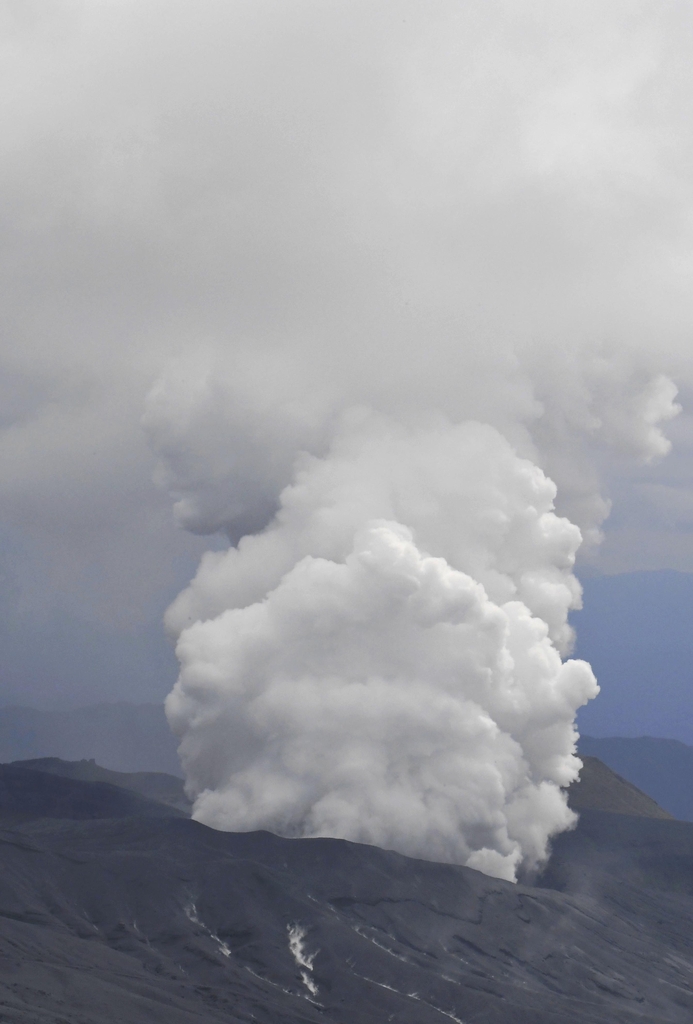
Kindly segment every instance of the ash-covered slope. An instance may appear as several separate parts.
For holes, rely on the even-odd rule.
[[[122,1024],[225,1022],[368,1024],[439,1024],[452,1020],[482,1024],[687,1024],[693,1017],[693,895],[693,824],[586,812],[576,833],[560,837],[555,860],[539,885],[512,885],[468,869],[413,860],[393,853],[336,840],[286,840],[265,833],[229,834],[178,818],[28,822],[0,834],[0,1019],[25,1024]]]
[[[689,917],[688,899],[693,898],[693,823],[611,814],[600,811],[582,811],[577,830],[555,838],[551,859],[538,883],[562,891],[577,893],[608,894],[616,907],[620,904],[634,906],[645,896],[658,900],[665,893],[680,901],[682,926],[688,937],[689,955],[693,956],[693,925]],[[643,923],[649,919],[645,913]]]

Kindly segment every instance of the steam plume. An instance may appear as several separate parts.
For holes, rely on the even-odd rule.
[[[567,614],[581,603],[573,570],[577,549],[598,545],[610,504],[600,484],[618,459],[649,461],[667,453],[661,425],[678,411],[675,388],[652,345],[652,275],[644,246],[622,244],[621,215],[639,209],[643,182],[630,176],[630,192],[620,194],[625,172],[639,154],[639,135],[631,129],[631,96],[647,80],[651,59],[631,41],[628,60],[615,65],[618,47],[592,52],[595,33],[582,5],[569,5],[571,18],[581,25],[580,54],[592,55],[595,96],[609,95],[618,135],[601,103],[582,111],[584,57],[573,55],[575,32],[560,36],[560,53],[547,58],[546,81],[537,79],[525,34],[507,19],[509,39],[491,39],[487,4],[388,5],[382,24],[370,5],[307,5],[284,41],[265,53],[266,33],[235,24],[233,39],[245,38],[228,159],[211,162],[235,167],[211,208],[228,211],[234,256],[217,262],[228,269],[234,283],[228,331],[214,304],[225,289],[227,269],[210,271],[209,342],[182,344],[148,396],[145,425],[159,458],[158,478],[173,496],[178,523],[199,534],[227,536],[230,546],[205,555],[191,585],[174,601],[165,620],[175,640],[182,673],[168,701],[196,818],[229,829],[268,828],[290,836],[334,835],[470,865],[510,879],[545,859],[550,837],[573,823],[563,791],[580,769],[575,752],[577,708],[594,696],[598,688],[588,665],[569,659],[572,637]],[[273,84],[259,117],[254,93],[243,81]],[[521,4],[521,24],[535,32],[534,5]],[[202,228],[191,249],[195,261],[207,250]],[[259,175],[252,154],[272,152]],[[614,134],[620,145],[605,150],[596,143]],[[612,270],[629,253],[623,280]],[[266,74],[282,53],[276,82]]]
[[[498,430],[475,422],[407,428],[384,417],[356,411],[344,417],[326,456],[299,458],[294,482],[282,492],[279,512],[266,529],[224,552],[206,555],[195,580],[168,611],[167,626],[178,638],[181,676],[166,705],[170,722],[182,739],[181,754],[199,821],[230,830],[266,828],[288,836],[330,835],[390,847],[412,855],[466,864],[512,879],[520,863],[533,868],[546,856],[549,837],[574,822],[561,789],[577,776],[575,710],[597,693],[597,685],[587,663],[561,660],[559,650],[570,647],[567,611],[579,603],[579,586],[571,571],[581,531],[552,511],[556,488],[535,464],[518,457]]]
[[[236,546],[206,555],[193,582],[173,603],[165,618],[181,664],[180,677],[166,704],[169,721],[181,740],[180,753],[199,821],[230,830],[265,828],[287,836],[333,836],[390,847],[414,856],[457,862],[509,879],[546,859],[550,837],[575,822],[562,790],[577,776],[575,714],[599,689],[585,662],[560,659],[572,647],[568,611],[580,605],[580,587],[572,571],[582,531],[555,511],[556,487],[537,464],[521,456],[498,427],[477,421],[453,422],[439,414],[398,419],[352,407],[334,422],[287,427],[277,447],[258,445],[257,482],[231,500],[243,466],[243,433],[224,477],[208,473],[198,505],[181,496],[178,512],[192,524],[210,514],[232,534],[241,520],[261,522],[298,434],[318,452],[293,451],[293,477],[278,496],[278,509],[265,527],[241,537]],[[170,483],[178,466],[196,465],[185,451],[195,418],[163,380],[150,396],[149,428],[158,436]],[[646,458],[666,446],[657,423],[674,412],[672,385],[656,378],[622,407]],[[255,411],[269,438],[283,416],[266,417]]]

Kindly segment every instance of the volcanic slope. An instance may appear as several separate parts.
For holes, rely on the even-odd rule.
[[[0,830],[0,1020],[5,1024],[188,1024],[217,1021],[268,1024],[401,1024],[441,1024],[449,1020],[473,1024],[688,1024],[693,1018],[693,824],[585,810],[577,830],[559,838],[547,872],[533,885],[513,885],[461,867],[412,860],[377,848],[328,839],[288,840],[265,833],[224,834],[182,817],[130,817],[83,820],[35,819]],[[33,772],[36,786],[45,780],[78,783]]]
[[[578,748],[579,755],[584,761],[585,755],[593,755],[654,799],[675,817],[681,820],[693,821],[693,747],[676,740],[644,736],[636,738],[624,737],[597,738],[581,735]]]
[[[153,800],[176,808],[189,815],[193,804],[186,795],[183,779],[163,772],[139,772],[129,773],[114,771],[98,765],[94,759],[83,759],[76,761],[68,761],[55,757],[42,758],[11,762],[12,767],[38,771],[84,782],[102,782],[135,792],[149,800]]]
[[[118,818],[133,816],[155,817],[172,816],[190,817],[188,813],[178,808],[146,797],[123,786],[99,781],[85,781],[9,764],[0,764],[0,823],[7,825],[43,817],[70,819]]]
[[[579,812],[586,810],[598,810],[634,816],[674,819],[672,815],[634,785],[618,774],[596,757],[581,755],[583,763],[579,779],[572,783],[568,790],[568,801],[571,808]]]

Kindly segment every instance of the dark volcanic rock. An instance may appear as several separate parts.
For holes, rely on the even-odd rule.
[[[689,1024],[693,1017],[693,826],[679,822],[586,812],[577,831],[559,838],[551,866],[536,886],[512,885],[468,869],[412,860],[391,852],[335,840],[285,840],[266,833],[226,834],[180,818],[29,822],[0,834],[0,1020],[35,1024],[60,1021],[76,1024],[231,1022],[365,1024],[440,1024],[451,1019],[469,1024]]]

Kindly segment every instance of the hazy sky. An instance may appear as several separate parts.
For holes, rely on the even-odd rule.
[[[693,447],[691,326],[693,322],[693,10],[682,2],[427,0],[268,2],[264,0],[5,0],[0,3],[0,251],[1,313],[0,446],[2,703],[163,697],[176,669],[159,631],[164,608],[192,575],[201,553],[268,521],[297,447],[320,453],[339,409],[357,402],[412,419],[428,411],[491,421],[558,481],[560,508],[594,534],[612,502],[603,542],[584,553],[583,573],[693,568]],[[665,378],[675,381],[684,411],[669,421],[674,395]],[[656,424],[674,444],[667,456]]]

